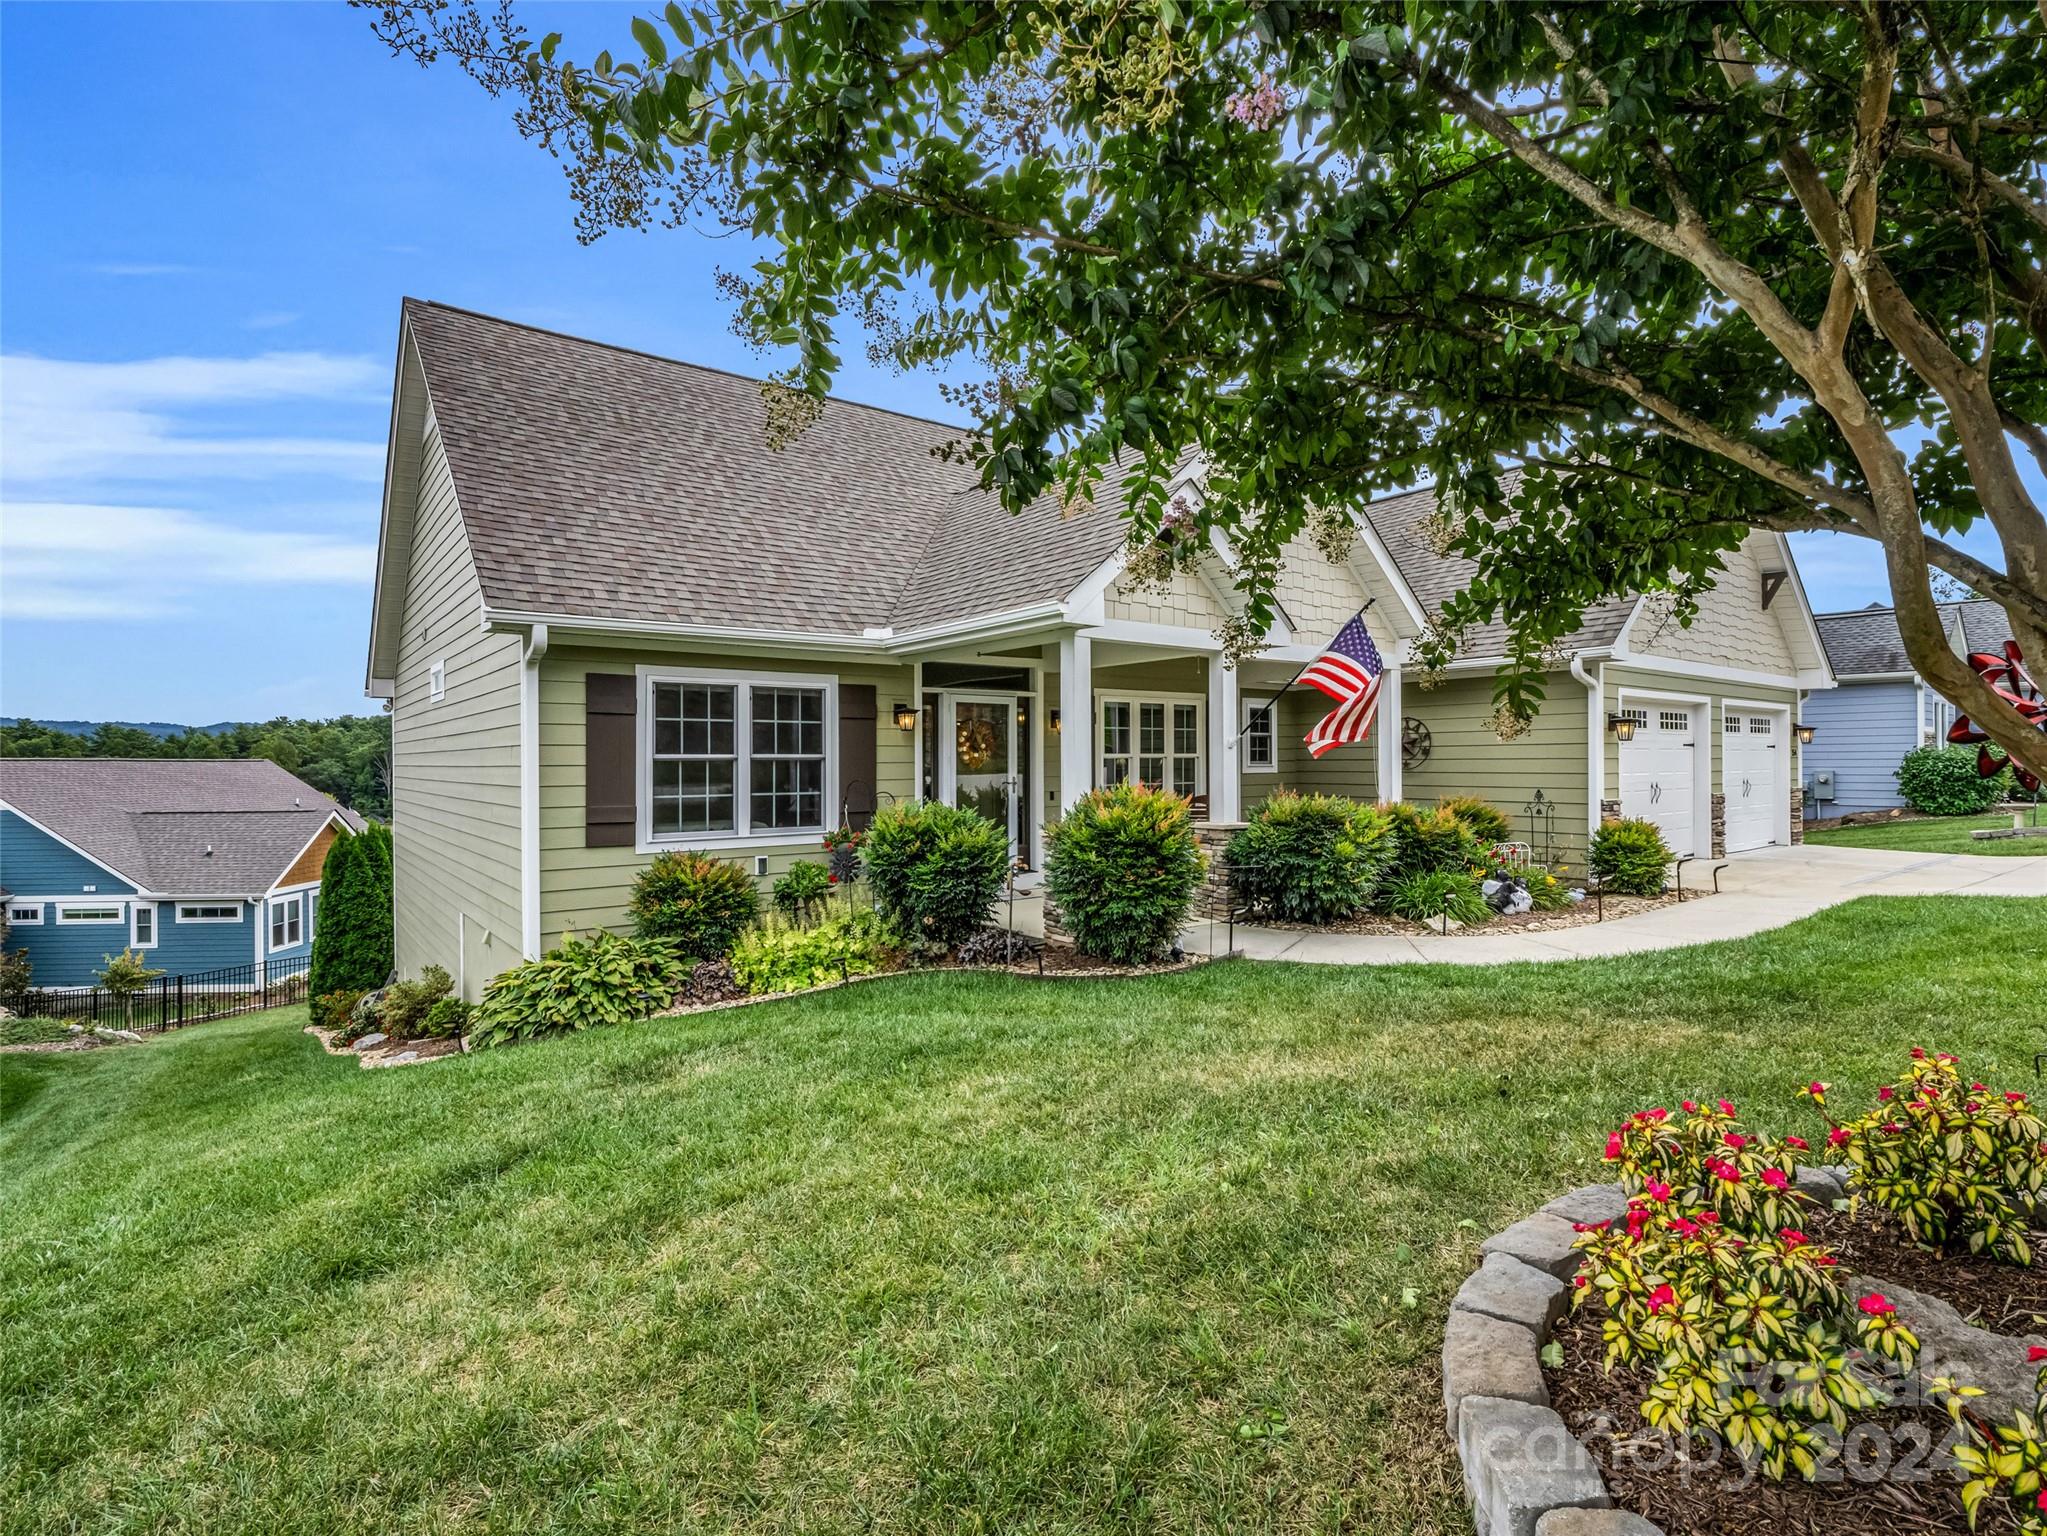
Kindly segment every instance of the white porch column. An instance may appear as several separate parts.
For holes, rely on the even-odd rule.
[[[1380,800],[1395,801],[1403,798],[1403,761],[1401,743],[1404,708],[1402,667],[1396,662],[1388,662],[1382,676],[1381,695],[1374,727],[1377,737],[1377,775]]]
[[[1220,651],[1206,655],[1209,751],[1208,774],[1209,817],[1214,822],[1233,822],[1239,819],[1241,799],[1241,723],[1239,719],[1239,678],[1235,669],[1225,666]]]
[[[1084,633],[1070,633],[1059,638],[1060,776],[1060,807],[1063,814],[1093,787],[1092,706],[1092,639]]]

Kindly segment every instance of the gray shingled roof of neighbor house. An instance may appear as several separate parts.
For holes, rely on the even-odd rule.
[[[350,828],[361,829],[363,819],[269,760],[50,759],[0,758],[0,800],[145,890],[178,895],[256,895],[268,890],[338,811]]]
[[[1838,678],[1915,672],[1908,656],[1893,607],[1873,604],[1862,609],[1817,615],[1816,621],[1830,664]],[[1976,598],[1967,602],[1939,605],[1952,644],[1958,652],[1999,651],[2012,634],[2009,621],[2000,604]]]

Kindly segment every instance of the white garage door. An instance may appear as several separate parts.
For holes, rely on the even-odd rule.
[[[1649,820],[1659,825],[1673,856],[1696,854],[1696,791],[1697,705],[1661,701],[1622,710],[1637,722],[1634,740],[1619,744],[1622,814],[1627,817]]]
[[[1723,716],[1722,769],[1726,850],[1730,853],[1766,846],[1779,840],[1779,807],[1788,803],[1788,789],[1784,779],[1787,755],[1782,715],[1728,706]]]

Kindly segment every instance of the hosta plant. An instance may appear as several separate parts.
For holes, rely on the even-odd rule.
[[[1577,1245],[1585,1254],[1572,1305],[1600,1304],[1607,1363],[1647,1366],[1651,1383],[1640,1410],[1646,1423],[1679,1436],[1710,1429],[1773,1479],[1794,1470],[1810,1479],[1830,1457],[1849,1416],[1884,1406],[1883,1370],[1872,1370],[1856,1351],[1879,1355],[1900,1373],[1912,1369],[1919,1345],[1887,1298],[1873,1294],[1852,1302],[1833,1255],[1795,1226],[1756,1236],[1734,1231],[1713,1209],[1686,1204],[1667,1184],[1651,1179],[1618,1222],[1580,1225]]]
[[[1932,1247],[1990,1254],[2022,1265],[2032,1262],[2025,1220],[2047,1177],[2043,1124],[2023,1092],[1995,1090],[1981,1082],[1965,1082],[1956,1056],[1914,1048],[1905,1074],[1878,1090],[1877,1103],[1860,1117],[1836,1121],[1827,1106],[1828,1084],[1815,1082],[1800,1091],[1830,1119],[1829,1145],[1852,1166],[1849,1194],[1900,1220],[1914,1241]]]
[[[472,1046],[490,1046],[636,1020],[668,1006],[683,989],[690,966],[672,941],[626,937],[603,930],[585,939],[566,934],[561,945],[540,958],[512,967],[491,980],[469,1020]]]
[[[1721,1223],[1740,1233],[1768,1235],[1797,1223],[1811,1203],[1794,1188],[1797,1157],[1810,1149],[1798,1136],[1774,1140],[1743,1130],[1732,1102],[1723,1099],[1709,1102],[1684,1101],[1677,1116],[1660,1107],[1637,1111],[1608,1138],[1605,1155],[1630,1194],[1667,1186],[1681,1205],[1710,1210]]]

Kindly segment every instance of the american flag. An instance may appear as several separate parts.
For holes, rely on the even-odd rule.
[[[1340,744],[1362,742],[1368,734],[1377,706],[1383,663],[1359,613],[1341,628],[1324,652],[1304,669],[1297,680],[1320,690],[1336,701],[1336,707],[1323,717],[1303,739],[1316,759]]]

